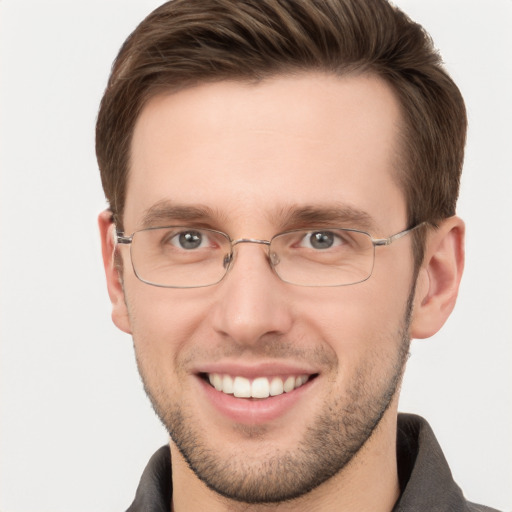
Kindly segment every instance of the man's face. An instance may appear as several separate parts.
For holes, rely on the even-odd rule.
[[[176,445],[199,477],[220,494],[247,502],[276,501],[301,495],[343,469],[370,436],[383,415],[395,413],[396,395],[408,348],[408,305],[414,284],[410,236],[385,248],[377,248],[372,277],[357,285],[334,287],[301,287],[282,282],[270,269],[265,245],[241,244],[235,247],[235,263],[221,283],[210,287],[187,289],[159,288],[140,282],[132,272],[127,247],[121,247],[127,318],[120,326],[133,334],[138,365],[150,398]],[[226,232],[232,238],[269,239],[277,233],[290,229],[326,226],[364,229],[379,239],[407,228],[405,199],[395,180],[400,122],[399,106],[388,86],[373,76],[334,77],[321,74],[306,74],[296,77],[278,77],[253,85],[229,82],[204,85],[153,98],[143,110],[134,132],[124,220],[126,234],[142,228],[144,218],[154,225],[179,225],[210,228]],[[239,398],[214,388],[208,381],[214,374],[223,379],[268,380],[279,392],[280,382],[298,380],[296,389],[266,398]]]

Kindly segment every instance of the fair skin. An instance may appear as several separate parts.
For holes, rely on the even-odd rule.
[[[170,443],[173,467],[173,508],[176,512],[201,510],[390,511],[399,494],[395,449],[398,388],[410,337],[425,338],[437,332],[453,309],[462,272],[464,226],[460,218],[449,218],[428,235],[425,259],[415,283],[410,235],[377,250],[372,278],[357,285],[327,288],[300,287],[284,283],[271,271],[263,245],[243,244],[235,248],[235,263],[225,278],[214,286],[190,289],[159,288],[140,282],[132,271],[128,247],[119,248],[123,263],[122,285],[113,262],[112,226],[108,212],[99,216],[105,266],[115,325],[133,336],[138,365],[151,400],[172,435]],[[407,228],[405,197],[394,179],[401,117],[398,103],[387,84],[372,76],[335,77],[313,73],[290,77],[276,77],[257,84],[226,82],[203,85],[151,99],[142,111],[134,131],[123,228],[127,235],[142,227],[143,216],[158,203],[160,207],[158,223],[208,227],[228,233],[231,238],[270,239],[275,233],[304,226],[291,225],[290,213],[309,207],[325,218],[326,208],[345,211],[339,227],[363,228],[379,239]],[[263,399],[237,398],[214,389],[202,376],[211,372],[254,379],[306,375],[309,382],[288,393]],[[168,206],[203,208],[201,219],[182,218]],[[335,468],[333,475],[311,477],[316,458]],[[273,505],[247,504],[235,500],[266,495]],[[294,501],[280,501],[277,497],[284,489]],[[414,305],[411,318],[406,314],[409,297]],[[353,216],[353,210],[364,213],[365,221]]]

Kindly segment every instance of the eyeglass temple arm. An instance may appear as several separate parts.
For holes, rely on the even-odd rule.
[[[126,236],[122,233],[120,232],[114,231],[114,244],[131,244],[133,239],[133,236]]]
[[[381,239],[372,239],[373,246],[387,246],[394,242],[394,241],[399,239],[413,231],[426,224],[426,222],[422,222],[412,227],[395,234],[387,238]]]

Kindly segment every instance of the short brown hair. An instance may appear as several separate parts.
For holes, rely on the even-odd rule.
[[[423,28],[385,0],[174,0],[164,4],[149,15],[126,40],[115,61],[99,111],[96,130],[96,151],[104,190],[117,224],[121,226],[129,168],[130,144],[135,123],[146,102],[157,93],[166,90],[179,90],[198,83],[225,80],[257,81],[274,75],[305,71],[322,71],[338,75],[354,72],[371,72],[384,79],[393,89],[401,105],[403,117],[401,164],[397,175],[406,199],[409,226],[426,220],[433,224],[454,214],[457,199],[463,159],[467,123],[464,103],[460,91],[443,68],[441,59]],[[416,240],[415,259],[421,261],[422,246],[421,237]]]

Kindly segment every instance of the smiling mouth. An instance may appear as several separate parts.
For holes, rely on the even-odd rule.
[[[250,379],[240,376],[233,376],[225,374],[210,373],[201,375],[213,387],[218,391],[239,398],[250,398],[263,399],[288,393],[297,389],[316,377],[316,374],[308,375],[291,375],[284,378],[278,376],[270,377],[258,377],[254,379]]]

